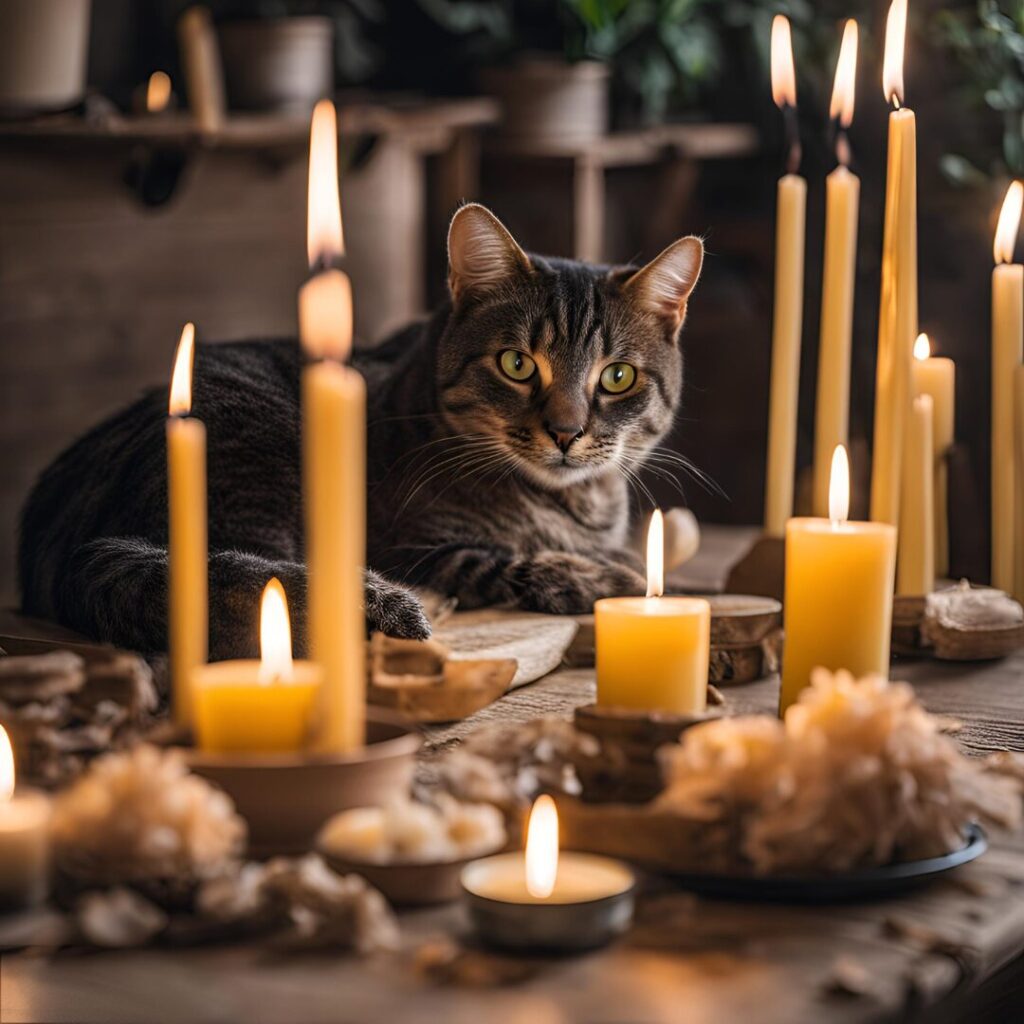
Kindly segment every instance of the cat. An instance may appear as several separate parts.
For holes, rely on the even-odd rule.
[[[448,229],[450,299],[429,318],[352,357],[368,384],[368,557],[366,611],[368,627],[399,637],[424,638],[430,625],[410,585],[454,597],[462,609],[496,604],[556,613],[586,613],[598,597],[645,592],[642,565],[627,543],[629,508],[627,481],[672,425],[682,386],[681,328],[704,254],[696,237],[681,238],[645,267],[602,267],[526,254],[496,217],[477,203],[458,209]],[[82,437],[42,474],[23,510],[19,557],[23,609],[102,640],[149,653],[166,649],[167,575],[166,389],[158,388]],[[194,364],[194,413],[206,423],[208,438],[211,659],[255,656],[261,588],[272,575],[282,579],[291,606],[297,654],[305,652],[305,582],[300,452],[299,347],[293,339],[198,344]]]

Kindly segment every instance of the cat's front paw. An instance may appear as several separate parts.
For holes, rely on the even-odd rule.
[[[515,565],[515,574],[521,589],[520,606],[526,609],[557,614],[586,614],[592,611],[594,602],[602,597],[640,595],[646,592],[646,580],[639,572],[627,565],[613,562],[600,562],[578,555],[562,552],[546,552]]]
[[[427,639],[431,633],[431,625],[419,600],[410,590],[398,584],[392,583],[373,571],[367,571],[365,581],[365,612],[369,631],[379,631],[389,636],[404,639]]]

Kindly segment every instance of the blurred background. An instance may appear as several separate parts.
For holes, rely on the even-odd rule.
[[[774,190],[783,162],[782,121],[770,98],[767,57],[771,18],[782,11],[793,23],[809,206],[798,466],[810,467],[817,358],[825,175],[835,164],[827,107],[843,18],[859,19],[861,39],[852,165],[863,181],[851,399],[852,459],[864,509],[873,400],[887,110],[880,85],[886,1],[863,0],[222,0],[198,9],[170,0],[2,0],[0,23],[0,601],[14,601],[17,512],[36,475],[73,437],[148,386],[166,381],[181,324],[191,318],[205,341],[295,332],[295,292],[304,277],[308,112],[317,97],[336,95],[342,136],[343,211],[360,343],[372,345],[443,298],[445,224],[459,201],[474,198],[492,207],[528,250],[612,262],[648,259],[681,234],[702,233],[710,255],[685,328],[686,399],[672,444],[714,482],[650,480],[662,504],[687,502],[705,522],[754,523],[762,514],[770,348]],[[906,69],[907,101],[919,114],[920,326],[957,365],[957,445],[951,464],[952,572],[984,581],[988,573],[989,278],[995,217],[1009,178],[1024,171],[1024,0],[911,1]]]

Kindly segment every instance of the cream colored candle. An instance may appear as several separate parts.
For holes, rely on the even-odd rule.
[[[924,595],[933,591],[935,578],[934,551],[933,444],[933,401],[927,394],[914,398],[906,433],[901,498],[896,593],[903,595]]]
[[[811,670],[820,665],[831,670],[846,669],[858,676],[875,673],[888,677],[897,530],[887,523],[847,522],[849,499],[849,470],[845,450],[839,447],[834,457],[830,486],[830,519],[792,518],[787,525],[785,559],[785,642],[780,699],[781,715],[809,683]]]
[[[948,484],[947,454],[953,443],[955,434],[955,366],[952,359],[932,356],[928,336],[922,333],[915,342],[912,372],[912,388],[914,396],[929,395],[933,403],[932,437],[933,441],[933,502],[934,506],[935,574],[937,578],[947,578],[949,569]]]
[[[853,120],[858,31],[856,20],[847,20],[837,65],[830,114],[838,130],[837,154],[840,164],[826,177],[826,219],[817,390],[815,412],[815,435],[813,489],[814,516],[827,516],[829,480],[832,455],[837,445],[847,445],[850,380],[850,362],[856,265],[860,180],[846,165],[849,155],[845,132]]]
[[[912,346],[918,332],[917,315],[916,119],[912,110],[903,107],[903,56],[906,21],[906,0],[893,0],[887,21],[883,85],[886,98],[898,108],[890,113],[877,363],[871,493],[871,520],[896,525],[898,521],[904,430],[910,407]]]
[[[1006,591],[1013,591],[1015,562],[1014,539],[1016,518],[1024,515],[1024,509],[1016,510],[1014,474],[1013,409],[1013,374],[1024,357],[1024,266],[1011,262],[1021,217],[1024,186],[1016,180],[1009,187],[1001,212],[995,237],[994,256],[996,264],[992,279],[992,309],[991,516],[991,581],[993,586]]]
[[[317,749],[333,752],[355,749],[365,741],[365,622],[363,587],[365,548],[366,487],[365,384],[359,373],[345,364],[352,343],[352,302],[349,278],[336,268],[315,273],[299,292],[299,322],[301,342],[310,363],[302,372],[303,455],[310,652],[324,670]],[[310,265],[314,268],[342,253],[340,206],[338,202],[336,117],[333,104],[324,100],[315,107],[311,128],[308,243]]]
[[[181,60],[185,74],[189,104],[193,115],[201,132],[214,133],[222,129],[226,109],[225,90],[218,42],[210,11],[202,5],[188,7],[181,15],[177,26]]]
[[[803,296],[806,204],[806,180],[792,172],[780,178],[777,189],[775,276],[765,506],[765,532],[780,538],[793,509]],[[778,15],[772,23],[772,88],[776,104],[790,117],[795,109],[796,87],[788,18]],[[796,156],[791,155],[790,164],[796,163],[800,156],[795,140],[791,140]]]
[[[1014,597],[1024,604],[1024,364],[1017,367],[1014,373],[1015,413],[1016,499],[1017,508],[1023,511],[1016,517],[1015,552],[1015,572]]]
[[[31,906],[43,901],[47,893],[49,877],[50,847],[49,837],[50,801],[43,793],[15,788],[15,767],[12,747],[6,730],[0,725],[0,910],[9,910]]]
[[[710,640],[710,605],[703,599],[680,597],[663,597],[663,541],[661,512],[656,509],[648,535],[648,596],[608,598],[595,602],[595,629],[597,701],[600,705],[666,711],[681,714],[696,714],[706,709]]]
[[[191,675],[196,666],[206,663],[208,648],[208,586],[206,436],[204,424],[191,416],[191,382],[194,353],[194,325],[188,322],[183,329],[177,351],[172,379],[166,435],[168,472],[169,527],[168,534],[168,601],[169,649],[173,711],[176,723],[185,729],[192,724]]]
[[[310,662],[293,662],[290,626],[285,592],[276,577],[266,584],[261,603],[261,659],[224,661],[198,667],[193,673],[193,682],[197,743],[201,750],[212,753],[240,753],[294,752],[306,748],[312,736],[316,700],[323,677],[321,666]]]

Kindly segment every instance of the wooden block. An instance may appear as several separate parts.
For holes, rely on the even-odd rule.
[[[785,546],[783,538],[765,536],[759,538],[745,555],[730,568],[725,587],[726,593],[755,595],[771,598],[781,602],[784,597]]]

